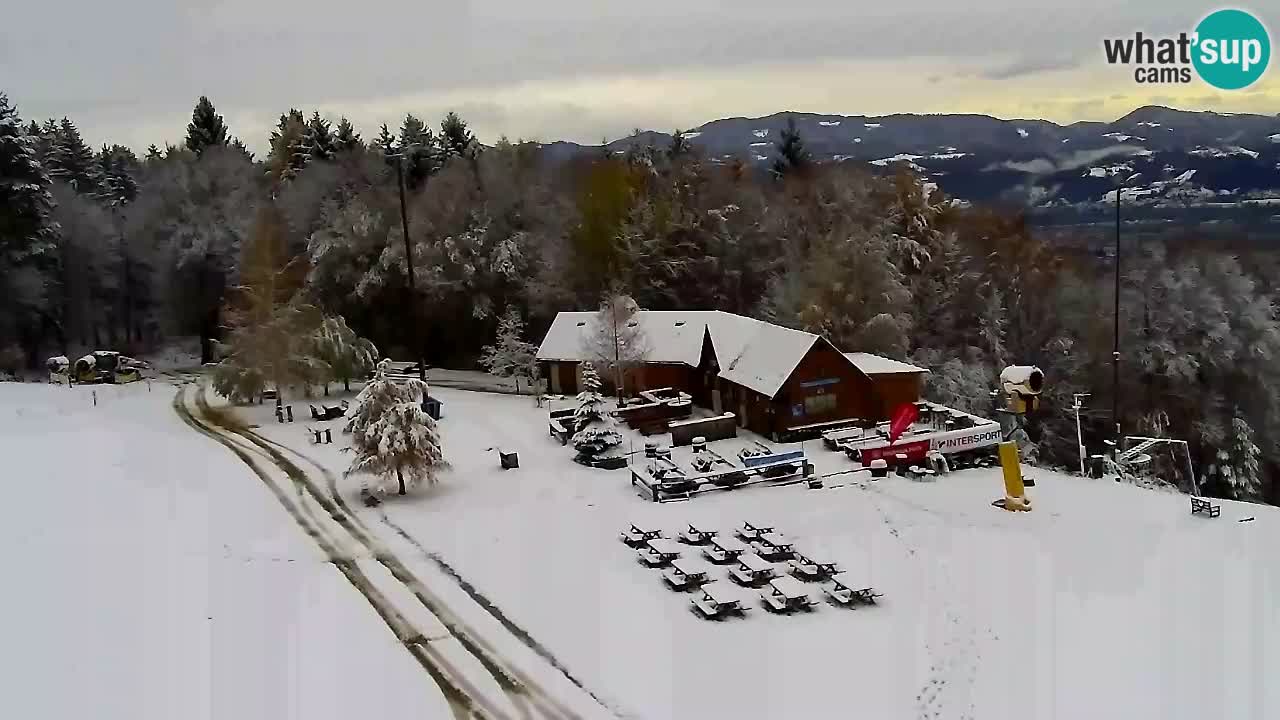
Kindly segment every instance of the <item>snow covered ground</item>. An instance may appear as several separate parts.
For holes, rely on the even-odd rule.
[[[175,386],[158,380],[149,384],[69,388],[35,384],[0,383],[0,443],[7,514],[0,531],[8,568],[0,610],[0,717],[150,720],[329,718],[448,718],[449,711],[436,687],[375,612],[289,519],[255,475],[230,452],[184,425],[172,409]]]
[[[1032,469],[1034,513],[1009,514],[988,505],[1002,493],[998,471],[965,471],[928,485],[895,478],[872,483],[861,472],[829,476],[824,489],[758,486],[659,505],[638,498],[623,471],[593,471],[570,462],[571,451],[546,436],[545,413],[528,397],[432,388],[445,405],[441,430],[452,467],[440,485],[368,510],[356,501],[359,480],[339,477],[350,458],[334,445],[310,445],[307,421],[278,426],[266,406],[238,410],[265,435],[318,462],[307,473],[328,469],[359,522],[517,675],[532,680],[582,717],[687,718],[840,717],[907,718],[1268,718],[1280,716],[1280,629],[1280,511],[1226,501],[1219,519],[1191,517],[1186,497]],[[0,451],[6,459],[9,517],[0,534],[15,564],[0,618],[6,656],[0,717],[187,718],[453,717],[435,685],[371,606],[298,528],[259,479],[228,450],[184,425],[172,409],[175,387],[156,383],[76,389],[0,383]],[[673,534],[691,522],[727,533],[746,520],[777,526],[803,552],[828,555],[846,569],[848,582],[884,593],[880,607],[846,610],[823,603],[810,615],[774,616],[746,589],[751,616],[718,624],[701,620],[616,538],[630,522],[654,524]],[[433,622],[412,597],[366,555],[354,560],[421,629]],[[812,442],[804,446],[823,473],[854,469],[849,460]],[[519,451],[521,468],[500,470],[497,447]],[[713,445],[731,453],[742,440]]]
[[[1280,716],[1280,686],[1268,680],[1280,673],[1280,568],[1280,512],[1273,508],[1225,502],[1221,519],[1191,517],[1187,497],[1032,469],[1034,513],[1009,514],[988,505],[1003,493],[998,470],[965,471],[928,485],[895,478],[872,483],[861,473],[829,476],[826,489],[758,486],[661,505],[639,499],[623,471],[593,471],[570,462],[571,451],[546,436],[545,413],[528,398],[432,388],[444,403],[443,438],[452,467],[440,485],[371,510],[354,503],[359,481],[345,478],[340,487],[367,526],[424,578],[443,582],[445,567],[464,581],[450,596],[485,635],[528,633],[539,653],[508,643],[506,653],[524,667],[555,663],[620,716],[654,718],[872,717],[877,718],[1267,718]],[[658,571],[642,568],[616,535],[631,521],[656,525],[673,535],[690,522],[728,532],[746,520],[775,525],[803,552],[826,554],[842,565],[850,582],[883,592],[880,607],[848,610],[822,604],[811,615],[775,616],[764,612],[751,590],[742,593],[754,609],[747,619],[712,624],[689,612],[689,597],[664,588]],[[274,424],[262,407],[246,411],[266,435],[306,453],[337,474],[349,461],[340,444],[311,446],[304,426]],[[804,446],[823,473],[854,469],[849,460],[812,442]],[[518,450],[522,467],[503,472],[495,449]]]

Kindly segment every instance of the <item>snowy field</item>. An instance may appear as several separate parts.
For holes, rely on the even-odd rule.
[[[1225,502],[1221,519],[1191,517],[1187,497],[1029,469],[1035,512],[1011,515],[988,505],[1003,492],[998,470],[971,470],[926,485],[897,478],[871,483],[863,473],[831,477],[825,489],[759,486],[659,505],[638,498],[623,471],[590,470],[570,462],[572,451],[547,437],[545,414],[531,399],[434,388],[444,405],[443,438],[452,469],[439,486],[370,510],[357,505],[358,480],[342,479],[341,492],[392,548],[424,573],[442,561],[593,693],[619,716],[655,718],[857,717],[888,718],[1280,718],[1280,634],[1280,514],[1273,508]],[[655,525],[673,535],[691,522],[728,533],[745,521],[774,525],[804,552],[827,555],[845,568],[849,582],[883,592],[880,607],[849,610],[822,603],[813,614],[777,616],[764,612],[753,590],[741,591],[753,609],[749,617],[713,624],[690,613],[688,596],[665,589],[658,570],[645,569],[616,537],[631,521]],[[340,473],[348,462],[335,427],[335,445],[313,446],[303,426],[276,425],[264,408],[246,413],[269,435]],[[850,461],[812,442],[805,447],[823,473],[852,469]],[[494,447],[518,450],[521,468],[503,472]]]
[[[126,720],[423,718],[450,717],[440,694],[374,611],[294,525],[252,472],[231,453],[182,424],[172,407],[175,387],[158,380],[148,385],[64,388],[35,384],[0,383],[0,441],[7,517],[0,530],[9,565],[0,606],[0,718]]]
[[[1221,519],[1191,517],[1186,497],[1029,469],[1035,512],[1011,515],[988,505],[1002,493],[998,470],[966,471],[927,485],[894,478],[871,484],[861,473],[831,477],[825,489],[757,486],[659,506],[636,496],[625,472],[583,469],[546,432],[545,412],[526,397],[434,388],[444,405],[443,438],[452,467],[439,486],[367,510],[357,502],[359,480],[340,478],[347,463],[336,421],[334,445],[311,446],[306,421],[278,426],[266,406],[238,410],[264,434],[326,467],[361,523],[513,667],[573,708],[565,717],[690,718],[843,717],[894,718],[1280,718],[1280,584],[1280,514],[1273,508],[1224,502]],[[10,517],[0,534],[17,566],[0,617],[5,653],[0,718],[454,718],[431,679],[367,602],[297,527],[260,480],[229,451],[183,424],[173,409],[175,386],[158,381],[130,386],[89,389],[0,383],[0,438]],[[673,534],[692,522],[728,533],[745,520],[777,526],[803,552],[827,555],[845,568],[849,583],[882,591],[881,606],[849,610],[822,603],[811,615],[771,616],[748,589],[749,617],[713,624],[689,612],[689,596],[672,592],[616,536],[630,522],[654,524]],[[853,469],[847,458],[807,443],[821,473]],[[497,446],[519,451],[521,469],[499,470]]]

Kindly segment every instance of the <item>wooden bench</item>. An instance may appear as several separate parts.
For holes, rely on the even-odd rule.
[[[1204,514],[1211,518],[1216,518],[1220,516],[1221,510],[1221,506],[1212,504],[1209,500],[1193,497],[1191,499],[1191,510],[1193,515],[1200,514]]]
[[[549,415],[549,434],[560,442],[561,445],[566,445],[574,432],[572,429],[573,423],[573,418],[575,411],[571,409],[552,411]]]

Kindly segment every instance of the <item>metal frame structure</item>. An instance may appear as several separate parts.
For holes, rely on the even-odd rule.
[[[1119,468],[1124,464],[1118,460],[1123,454],[1144,445],[1150,448],[1163,444],[1176,445],[1181,445],[1184,452],[1183,455],[1186,462],[1186,468],[1191,480],[1193,491],[1193,496],[1199,497],[1200,493],[1197,479],[1191,458],[1187,441],[1179,439],[1138,436],[1124,436],[1123,441],[1123,450],[1116,457],[1116,463]]]

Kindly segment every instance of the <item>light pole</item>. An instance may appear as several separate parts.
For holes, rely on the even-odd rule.
[[[1126,180],[1121,176],[1117,176],[1121,178],[1117,184],[1115,202],[1115,260],[1113,330],[1113,402],[1112,413],[1115,430],[1116,447],[1118,448],[1121,436],[1120,413],[1120,333],[1121,257],[1121,198]]]
[[[402,225],[402,232],[406,257],[406,283],[407,303],[412,328],[411,339],[418,359],[419,379],[426,382],[424,351],[420,341],[421,331],[418,322],[416,307],[415,275],[412,248],[409,235],[409,222],[407,208],[403,167],[404,157],[403,153],[388,153],[387,158],[395,158],[400,213]]]
[[[1073,406],[1077,431],[1078,451],[1080,465],[1081,475],[1086,475],[1086,449],[1083,443],[1080,416],[1080,412],[1083,408],[1083,399],[1089,397],[1091,393],[1077,393],[1073,395],[1074,401]]]

